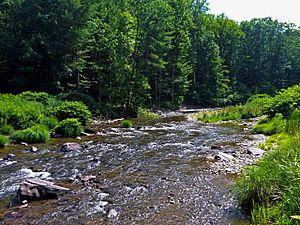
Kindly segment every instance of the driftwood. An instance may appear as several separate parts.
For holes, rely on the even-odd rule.
[[[52,182],[38,179],[25,179],[27,180],[23,181],[19,188],[18,193],[18,198],[20,201],[27,200],[31,201],[34,200],[40,200],[58,198],[60,194],[71,191],[70,190],[70,189],[56,185]]]

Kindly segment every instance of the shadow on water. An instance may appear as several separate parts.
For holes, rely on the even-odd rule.
[[[99,125],[92,128],[99,131],[101,135],[93,137],[85,137],[81,142],[93,140],[94,144],[81,151],[65,153],[59,152],[59,146],[66,141],[75,141],[70,139],[54,139],[47,145],[38,145],[38,153],[29,152],[30,147],[22,146],[4,149],[0,157],[4,157],[9,151],[17,156],[12,162],[0,161],[1,174],[0,189],[0,223],[7,224],[171,224],[188,224],[245,225],[249,224],[246,216],[237,209],[230,188],[234,180],[232,177],[214,173],[210,170],[210,163],[205,158],[211,151],[208,146],[219,144],[225,144],[237,148],[235,144],[246,139],[249,134],[244,132],[239,126],[202,125],[181,115],[173,117],[169,117],[154,121],[148,121],[134,120],[134,129],[124,129],[119,127],[119,122],[106,125]],[[71,188],[74,192],[63,196],[57,200],[30,202],[28,208],[13,207],[7,208],[11,201],[11,196],[15,196],[19,184],[28,177],[36,176],[35,171],[46,171],[51,174],[44,178],[52,180],[63,186]],[[79,181],[69,183],[69,177],[76,177],[79,173],[83,175],[96,175],[96,180],[88,185],[84,185]]]

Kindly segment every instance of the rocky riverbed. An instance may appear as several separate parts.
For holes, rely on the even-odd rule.
[[[259,142],[264,142],[264,136],[252,136],[249,130],[254,121],[245,121],[239,124],[235,123],[203,124],[197,122],[191,115],[174,114],[155,121],[134,121],[134,128],[128,129],[120,128],[119,121],[100,123],[90,126],[95,135],[89,135],[78,140],[66,139],[52,139],[48,145],[26,146],[20,146],[5,148],[0,154],[1,179],[0,184],[0,223],[5,224],[221,224],[229,224],[238,225],[249,224],[247,217],[236,206],[231,188],[235,178],[243,166],[251,164],[261,156],[263,152],[256,148]],[[16,201],[17,190],[22,182],[31,178],[50,181],[71,191],[61,196],[57,199],[18,203]],[[69,151],[61,151],[62,144],[76,141],[80,146],[76,149]]]

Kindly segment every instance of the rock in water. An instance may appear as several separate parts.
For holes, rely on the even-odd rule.
[[[264,150],[258,148],[252,147],[251,147],[247,150],[248,154],[249,154],[260,157],[262,157],[265,152]]]
[[[72,151],[81,150],[82,148],[82,146],[80,144],[76,143],[75,143],[69,142],[71,143],[67,143],[63,144],[60,150],[60,151],[64,152],[68,152]]]
[[[234,159],[234,156],[231,155],[226,153],[221,152],[217,152],[219,153],[215,155],[215,159],[227,161],[230,161]]]
[[[30,150],[32,152],[37,152],[38,151],[37,147],[33,146],[32,146]]]
[[[19,188],[17,195],[18,195],[18,198],[21,202],[25,200],[33,201],[34,200],[40,200],[58,198],[60,194],[71,191],[70,190],[70,189],[56,185],[52,182],[38,179],[28,179],[24,181],[23,181]]]

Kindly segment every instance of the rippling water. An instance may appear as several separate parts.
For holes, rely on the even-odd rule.
[[[60,142],[67,140],[56,140],[51,147],[44,145],[38,146],[39,150],[36,154],[29,151],[29,147],[6,148],[0,157],[9,152],[16,154],[15,161],[0,161],[0,196],[1,202],[0,223],[7,224],[170,224],[216,224],[223,225],[230,224],[237,225],[248,224],[246,217],[236,208],[230,188],[234,178],[210,171],[211,162],[206,161],[206,156],[212,152],[210,145],[229,145],[235,149],[235,143],[242,142],[250,135],[238,126],[202,125],[184,116],[176,116],[153,122],[135,121],[135,129],[121,129],[118,124],[96,127],[102,134],[93,138],[94,144],[81,151],[65,153],[59,151]],[[13,207],[8,209],[4,209],[15,194],[20,183],[27,177],[41,177],[52,180],[63,186],[71,188],[74,192],[65,195],[57,200],[42,201],[30,203],[28,208]],[[90,185],[84,185],[79,181],[71,183],[67,180],[79,174],[86,175],[97,175],[96,181]]]

